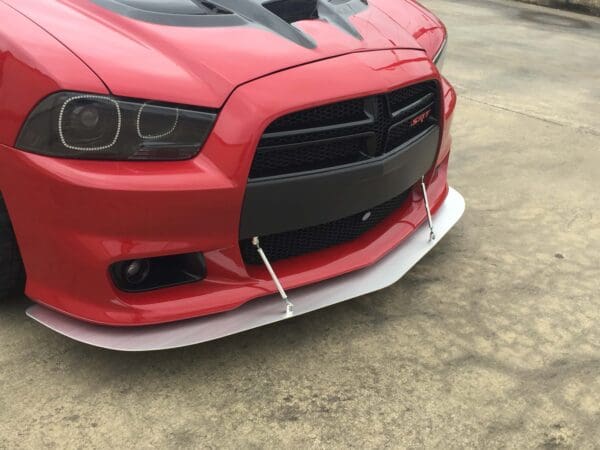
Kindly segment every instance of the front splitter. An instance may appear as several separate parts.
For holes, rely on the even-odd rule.
[[[134,352],[173,349],[207,342],[301,315],[385,288],[398,281],[437,244],[444,235],[458,222],[465,210],[464,198],[455,190],[451,188],[446,199],[433,218],[437,239],[429,242],[429,227],[424,223],[399,246],[374,265],[336,278],[290,291],[289,296],[294,305],[293,315],[286,315],[285,305],[279,296],[270,296],[251,301],[236,309],[228,312],[169,324],[138,327],[113,327],[96,325],[76,320],[39,305],[34,305],[27,310],[27,316],[58,333],[77,341],[94,346],[112,350]]]

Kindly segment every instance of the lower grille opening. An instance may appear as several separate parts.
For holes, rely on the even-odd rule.
[[[335,221],[324,224],[306,228],[267,236],[260,236],[261,246],[271,262],[285,259],[313,252],[354,240],[380,223],[392,214],[400,209],[408,197],[409,190],[386,202],[363,212]],[[260,265],[262,262],[250,238],[240,242],[241,253],[245,263],[249,265]]]

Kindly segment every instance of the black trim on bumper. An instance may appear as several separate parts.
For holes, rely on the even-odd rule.
[[[241,219],[240,239],[274,234],[313,226],[329,222],[358,213],[385,202],[404,192],[414,184],[433,166],[437,152],[440,135],[440,128],[436,124],[422,134],[404,144],[395,150],[377,158],[332,169],[326,169],[289,176],[285,175],[249,181]]]

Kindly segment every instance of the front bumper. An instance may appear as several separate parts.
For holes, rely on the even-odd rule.
[[[27,311],[28,316],[56,332],[83,343],[112,350],[135,352],[172,349],[210,341],[301,315],[357,297],[385,288],[396,282],[403,276],[437,244],[460,219],[465,209],[464,199],[456,190],[450,189],[445,201],[433,217],[437,237],[436,241],[429,241],[429,227],[424,223],[398,247],[373,266],[313,285],[290,291],[289,296],[294,305],[294,313],[290,316],[285,314],[285,306],[279,296],[269,296],[253,301],[233,311],[170,324],[131,328],[119,328],[95,325],[72,319],[39,305],[32,306]]]
[[[440,76],[422,51],[394,50],[352,54],[299,67],[250,82],[235,91],[221,111],[213,132],[201,153],[194,160],[173,162],[119,162],[60,160],[22,152],[0,144],[0,189],[7,204],[27,272],[26,295],[54,311],[91,323],[115,326],[146,326],[195,318],[236,309],[248,302],[273,294],[276,290],[264,267],[245,265],[239,249],[241,217],[249,174],[255,150],[264,130],[277,117],[310,107],[380,93],[434,78],[443,85],[443,122],[437,159],[428,175],[428,188],[433,211],[441,206],[448,192],[446,175],[450,145],[449,127],[456,100],[455,92]],[[289,290],[330,279],[373,265],[409,237],[427,217],[419,191],[414,188],[402,210],[354,241],[321,251],[277,262],[275,268],[285,288]],[[140,294],[122,292],[114,286],[107,269],[117,261],[202,251],[206,258],[208,276],[204,281]],[[335,83],[325,83],[323,79],[341,73]]]

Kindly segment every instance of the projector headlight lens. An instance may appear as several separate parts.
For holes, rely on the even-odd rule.
[[[50,96],[41,102],[29,116],[20,133],[16,146],[20,149],[49,156],[84,159],[127,160],[181,160],[191,158],[198,154],[209,135],[217,116],[217,112],[184,106],[140,101],[88,94],[62,92]]]

